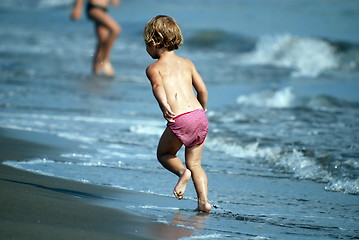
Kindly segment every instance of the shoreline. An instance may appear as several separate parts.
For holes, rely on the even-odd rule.
[[[141,239],[176,239],[191,235],[192,231],[182,228],[156,222],[143,216],[137,216],[125,210],[124,202],[132,201],[136,202],[144,200],[140,193],[103,186],[85,183],[38,174],[17,169],[0,163],[0,238],[5,239]],[[50,157],[55,160],[61,161],[60,153],[62,149],[75,148],[77,143],[48,134],[19,130],[0,128],[0,144],[2,149],[0,153],[0,162],[7,160],[23,160],[35,157]],[[151,197],[153,201],[165,201],[160,197]]]

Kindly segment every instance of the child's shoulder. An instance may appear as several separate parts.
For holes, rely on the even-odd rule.
[[[183,64],[185,64],[191,67],[195,66],[194,65],[192,61],[190,59],[182,57],[179,57]]]
[[[156,62],[152,63],[149,65],[148,66],[145,71],[147,76],[151,75],[158,71],[157,60]]]
[[[156,61],[148,65],[149,66],[145,69],[154,69],[160,67],[158,66],[162,64],[160,62],[158,58]]]
[[[181,56],[176,55],[178,58],[187,63],[191,63],[193,62],[189,59]]]

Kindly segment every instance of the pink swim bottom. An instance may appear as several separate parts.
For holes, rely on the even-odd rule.
[[[196,109],[196,110],[178,115],[174,118],[175,122],[168,122],[167,126],[171,129],[174,134],[179,138],[186,147],[191,147],[202,144],[207,136],[208,130],[208,122],[206,114],[203,109]]]

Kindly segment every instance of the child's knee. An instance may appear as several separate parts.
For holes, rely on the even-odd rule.
[[[157,151],[157,160],[161,162],[168,154],[166,153],[161,152]]]
[[[157,160],[160,161],[161,157],[162,159],[163,154],[160,154],[158,151],[157,153]]]
[[[186,167],[190,170],[192,171],[193,170],[199,167],[201,167],[201,163],[200,162],[196,162],[190,163],[186,162]]]

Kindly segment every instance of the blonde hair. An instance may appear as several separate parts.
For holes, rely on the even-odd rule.
[[[180,27],[178,25],[175,20],[171,17],[163,15],[158,15],[150,20],[146,25],[144,31],[144,40],[146,44],[150,44],[152,42],[156,48],[165,48],[170,51],[178,49],[183,42],[183,38]]]

